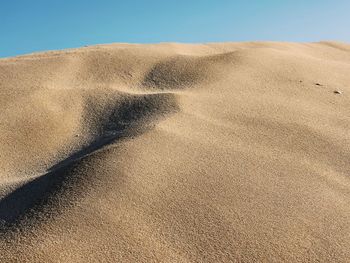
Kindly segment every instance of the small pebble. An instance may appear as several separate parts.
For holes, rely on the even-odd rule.
[[[315,83],[315,85],[319,86],[323,86],[319,83]]]
[[[342,92],[337,90],[336,90],[332,93],[337,94],[342,94]]]

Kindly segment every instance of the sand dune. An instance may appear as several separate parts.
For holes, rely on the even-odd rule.
[[[330,42],[304,44],[303,43],[222,43],[201,45],[169,44],[148,45],[112,44],[0,59],[0,262],[349,262],[350,256],[350,73],[350,45]]]

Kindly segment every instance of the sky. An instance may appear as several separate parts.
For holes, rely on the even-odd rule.
[[[118,42],[137,43],[178,42],[193,43],[251,41],[279,41],[312,42],[327,40],[350,42],[350,0],[217,0],[94,0],[0,0],[0,57],[6,57],[41,51],[71,48],[89,45]]]

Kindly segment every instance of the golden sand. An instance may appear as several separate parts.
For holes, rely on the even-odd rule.
[[[350,45],[330,42],[304,44],[296,43],[229,43],[200,45],[170,44],[146,45],[113,44],[34,54],[0,60],[0,262],[288,262],[350,262]]]

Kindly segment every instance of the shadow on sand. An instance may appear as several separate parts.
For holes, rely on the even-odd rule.
[[[75,195],[85,187],[80,185],[85,183],[84,172],[78,171],[82,166],[89,163],[95,152],[110,144],[120,142],[126,139],[130,139],[143,133],[150,129],[155,125],[155,121],[166,114],[171,113],[179,109],[174,94],[166,93],[161,94],[149,94],[135,97],[120,104],[111,111],[109,111],[108,115],[99,125],[100,132],[90,144],[75,152],[63,160],[51,167],[48,172],[25,184],[15,190],[0,200],[0,233],[4,233],[12,229],[26,225],[30,226],[38,222],[43,216],[47,218],[59,212],[59,207],[60,197],[73,190]]]

